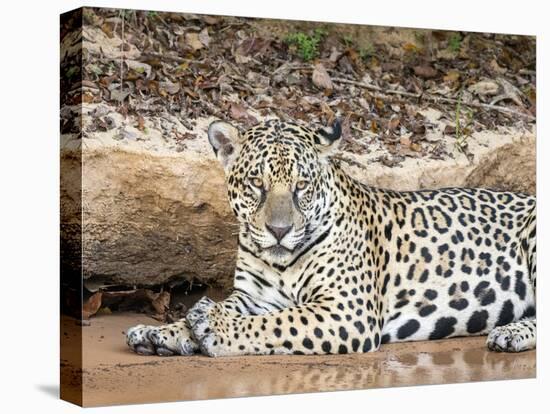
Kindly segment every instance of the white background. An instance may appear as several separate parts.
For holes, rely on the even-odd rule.
[[[84,5],[79,1],[27,1],[9,0],[2,3],[0,26],[0,316],[0,380],[0,411],[9,412],[65,413],[78,411],[76,407],[57,399],[58,367],[58,258],[59,252],[58,229],[59,121],[58,111],[59,13]],[[549,135],[548,122],[549,22],[544,0],[487,1],[451,0],[436,1],[392,0],[379,2],[342,0],[323,1],[271,0],[249,2],[242,0],[211,1],[199,0],[99,1],[89,0],[85,5],[265,17],[289,18],[309,20],[538,35],[538,63],[538,134],[539,290],[537,308],[539,322],[538,341],[538,379],[528,380],[297,395],[280,397],[245,398],[198,402],[174,403],[94,409],[94,412],[146,413],[219,412],[254,411],[263,413],[304,411],[373,413],[377,411],[390,412],[452,413],[456,412],[521,413],[547,411],[543,390],[550,393],[546,323],[549,307],[544,302],[547,295],[548,257],[547,251],[549,206],[547,191]]]

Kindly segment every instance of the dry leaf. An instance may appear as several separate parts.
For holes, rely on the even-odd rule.
[[[497,94],[499,90],[499,85],[495,82],[491,80],[483,80],[471,85],[467,90],[479,96],[493,96]]]
[[[125,60],[125,62],[128,68],[138,73],[144,73],[148,79],[150,77],[152,68],[149,64],[133,60]]]
[[[102,303],[103,307],[115,308],[119,311],[125,311],[129,310],[148,313],[159,320],[164,320],[168,310],[170,302],[170,293],[167,291],[156,293],[149,289],[135,289],[137,290],[119,291],[109,291],[101,292],[102,296]]]
[[[222,21],[222,17],[217,16],[213,16],[205,15],[207,16],[202,16],[202,19],[206,24],[211,25],[215,25],[221,22]]]
[[[166,92],[171,95],[173,95],[179,92],[180,90],[180,85],[179,83],[175,83],[168,81],[161,81],[163,82],[159,82],[159,94],[163,95],[164,97],[164,92]]]
[[[442,116],[442,112],[438,110],[431,107],[430,107],[423,110],[418,111],[419,114],[426,118],[427,121],[433,124],[437,122]]]
[[[230,113],[231,117],[238,120],[239,119],[243,119],[247,117],[249,115],[245,107],[241,104],[236,103],[232,103],[230,107]]]
[[[410,52],[415,53],[420,51],[419,47],[414,44],[409,42],[410,43],[405,43],[402,47],[406,52]]]
[[[333,87],[332,81],[329,75],[324,66],[320,63],[315,65],[314,70],[312,74],[312,81],[314,85],[318,88],[322,90],[327,90],[332,91]]]
[[[454,126],[449,124],[447,125],[446,125],[443,131],[444,134],[447,135],[454,135],[456,132],[456,126]]]
[[[202,42],[199,37],[199,33],[196,33],[192,32],[190,33],[186,33],[185,36],[185,43],[189,46],[195,51],[200,50],[200,49],[204,48],[204,44]]]
[[[499,74],[503,74],[507,72],[507,70],[501,67],[496,60],[496,59],[493,58],[489,64],[490,68],[495,72]]]
[[[458,71],[454,70],[451,70],[447,72],[447,74],[443,77],[443,81],[452,83],[458,81],[460,78],[460,74]]]
[[[371,132],[376,133],[378,133],[379,129],[378,124],[376,120],[371,120],[370,128]]]
[[[145,120],[142,115],[138,115],[138,119],[137,120],[138,124],[137,126],[138,130],[142,131],[142,133],[145,129]]]
[[[242,65],[249,63],[252,59],[252,57],[246,56],[241,54],[236,51],[234,55],[235,56],[235,60],[237,64]]]
[[[524,107],[523,103],[521,98],[526,96],[519,89],[504,78],[498,78],[497,80],[500,85],[503,89],[503,93],[500,97],[496,97],[491,103],[493,105],[500,101],[505,99],[509,99],[513,101],[517,106]]]
[[[118,101],[121,102],[125,100],[128,96],[130,94],[129,90],[123,90],[121,91],[118,87],[110,91],[110,99],[114,101]]]
[[[114,37],[112,24],[108,23],[103,23],[101,26],[101,30],[108,36],[106,37],[112,38]]]
[[[244,105],[243,105],[239,103],[231,103],[229,110],[230,114],[231,117],[236,120],[246,121],[248,123],[253,123],[257,122],[256,118],[251,115],[247,110]]]
[[[88,319],[92,316],[97,313],[101,306],[102,302],[102,292],[96,292],[83,304],[82,311],[82,316],[84,319]]]
[[[425,79],[429,79],[434,78],[438,76],[438,74],[437,70],[430,66],[426,65],[418,65],[420,66],[415,66],[413,69],[415,74],[420,77]]]
[[[396,117],[392,117],[388,123],[388,129],[391,131],[393,131],[397,129],[400,124],[400,120],[399,117],[395,116]]]
[[[384,108],[385,105],[383,100],[377,97],[374,100],[375,106],[379,112],[380,111]]]
[[[329,59],[329,61],[334,63],[338,61],[343,54],[344,53],[335,47],[332,47],[331,49],[331,53]]]
[[[206,47],[208,47],[210,42],[210,38],[208,33],[208,29],[206,28],[205,28],[198,34],[198,38],[202,44]]]
[[[329,120],[333,120],[335,118],[335,114],[334,112],[326,102],[321,102],[320,106],[322,114],[323,114],[325,118]]]
[[[402,136],[400,139],[400,144],[405,147],[407,147],[407,148],[411,146],[411,141],[409,136]]]
[[[168,310],[170,302],[170,293],[166,291],[162,292],[161,291],[158,295],[151,303],[156,313],[160,315],[164,315]]]
[[[94,101],[94,95],[90,92],[86,91],[82,96],[81,98],[83,103],[90,103]]]
[[[418,143],[411,143],[409,147],[412,151],[419,152],[421,152],[422,148],[420,144]]]

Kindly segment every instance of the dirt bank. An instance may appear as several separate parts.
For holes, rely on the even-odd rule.
[[[213,117],[197,120],[197,133],[201,137],[189,142],[185,151],[179,152],[162,141],[160,132],[150,128],[149,140],[144,142],[116,140],[116,131],[97,133],[93,139],[84,139],[86,145],[82,152],[82,185],[71,198],[76,199],[82,194],[82,210],[74,210],[82,214],[82,256],[83,276],[87,283],[155,286],[178,280],[226,288],[231,286],[235,260],[237,224],[228,204],[224,174],[206,139],[206,130]],[[434,116],[434,131],[425,134],[450,157],[442,159],[406,157],[396,166],[388,166],[388,151],[376,139],[375,133],[366,134],[355,142],[367,142],[365,152],[357,153],[343,149],[337,154],[347,172],[360,181],[372,186],[397,190],[410,190],[459,186],[486,187],[531,193],[535,193],[535,132],[510,129],[476,132],[469,139],[469,147],[474,155],[470,160],[456,148],[456,139],[442,133],[446,125],[438,119],[440,114]],[[64,170],[76,170],[77,157],[62,157]],[[86,116],[101,107],[87,104],[83,111]],[[75,154],[70,149],[75,140],[63,141],[67,154]],[[70,195],[69,189],[63,193],[62,201]]]
[[[83,328],[83,402],[85,406],[189,400],[342,390],[494,380],[535,378],[536,352],[532,351],[516,354],[493,353],[486,350],[484,337],[384,345],[379,352],[367,354],[326,356],[291,356],[241,357],[214,359],[202,356],[165,358],[139,356],[130,352],[124,342],[124,330],[137,323],[157,324],[158,322],[143,315],[126,313],[95,317],[91,321],[91,325]],[[63,334],[76,341],[76,323],[68,319]],[[65,362],[61,375],[73,376],[77,373]]]

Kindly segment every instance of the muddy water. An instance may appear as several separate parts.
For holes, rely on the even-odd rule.
[[[142,315],[130,314],[114,314],[91,319],[91,326],[83,327],[83,404],[87,406],[217,398],[357,389],[507,379],[535,378],[536,351],[517,354],[500,354],[486,351],[483,337],[384,345],[380,351],[368,354],[323,356],[263,356],[214,359],[202,356],[161,358],[137,356],[125,348],[123,330],[137,323],[157,324],[157,322]],[[61,375],[77,375],[76,371],[66,364]],[[69,337],[76,326],[73,321],[68,321],[66,331]]]

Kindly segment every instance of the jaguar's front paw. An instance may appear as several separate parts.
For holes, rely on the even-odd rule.
[[[129,328],[126,333],[126,341],[128,346],[135,352],[141,355],[152,355],[156,354],[154,346],[149,336],[150,332],[156,327],[143,325],[142,324]]]
[[[186,316],[188,322],[191,328],[194,337],[198,343],[200,349],[203,354],[214,357],[224,355],[221,342],[213,324],[213,317],[212,310],[216,303],[207,297],[203,297],[190,309]]]
[[[155,326],[138,325],[129,329],[126,334],[126,341],[129,347],[135,352],[141,355],[157,355],[161,356],[184,355],[190,355],[196,352],[198,349],[197,343],[191,337],[189,329],[186,327],[184,322],[155,327]]]

